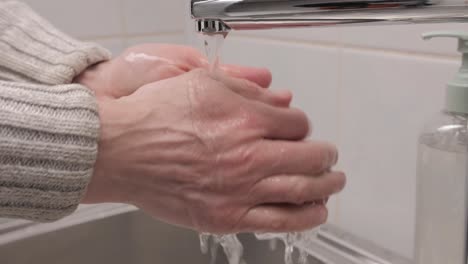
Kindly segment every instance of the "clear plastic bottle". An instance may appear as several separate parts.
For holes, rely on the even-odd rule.
[[[467,204],[466,200],[467,192],[466,181],[467,177],[468,121],[468,115],[444,112],[428,124],[419,139],[419,157],[417,185],[416,254],[417,264],[466,264],[466,218]]]
[[[458,51],[463,54],[463,62],[459,71],[447,85],[445,110],[439,116],[428,122],[419,138],[418,168],[417,179],[417,203],[415,249],[415,264],[467,264],[467,244],[468,180],[468,34],[457,32],[435,32],[424,35],[426,39],[434,37],[456,37],[459,41]]]

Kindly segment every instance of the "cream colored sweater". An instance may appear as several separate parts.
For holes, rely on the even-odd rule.
[[[62,33],[36,14],[27,5],[14,1],[0,2],[0,217],[28,219],[38,221],[51,221],[59,219],[73,212],[77,207],[84,194],[92,173],[97,154],[97,146],[99,130],[99,120],[96,101],[92,91],[83,86],[71,83],[74,77],[91,65],[110,58],[110,53],[96,45],[75,40]]]

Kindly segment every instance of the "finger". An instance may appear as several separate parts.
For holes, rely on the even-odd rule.
[[[269,69],[263,68],[252,67],[236,65],[224,65],[220,67],[225,73],[232,77],[234,77],[248,80],[258,85],[263,88],[268,88],[272,81],[272,75]]]
[[[309,203],[301,206],[289,205],[263,205],[250,209],[244,216],[239,223],[238,229],[242,230],[242,232],[272,232],[277,233],[299,231],[310,229],[318,226],[326,222],[328,215],[328,211],[324,204]]]
[[[225,74],[218,74],[213,77],[224,84],[231,89],[231,90],[244,97],[251,100],[257,100],[270,105],[286,107],[290,105],[292,95],[280,92],[276,92],[276,93],[261,87],[257,84],[246,79],[236,78],[229,76]]]
[[[256,121],[253,125],[258,127],[261,131],[261,136],[267,139],[299,140],[303,139],[310,133],[310,124],[307,115],[302,111],[296,108],[277,107],[257,102],[251,105],[251,110],[257,118],[253,119]]]
[[[268,88],[272,81],[272,75],[270,70],[266,68],[255,67],[230,64],[220,65],[220,68],[223,72],[232,77],[244,79],[248,80],[258,85],[263,88]],[[201,67],[206,69],[210,67],[210,63],[207,58],[203,55],[197,50],[193,48],[185,46],[179,46],[175,45],[172,48],[178,56],[178,61],[183,63],[180,63],[184,70],[189,71]]]
[[[336,164],[338,156],[336,147],[330,143],[317,141],[291,141],[269,140],[262,140],[253,145],[250,155],[250,170],[259,175],[263,175],[265,178],[277,175],[306,175],[317,176],[322,174],[327,171]]]
[[[173,65],[165,65],[162,67],[155,67],[148,69],[149,74],[147,80],[141,80],[141,85],[140,87],[145,84],[153,82],[171,78],[184,74],[185,72],[184,70],[180,69],[180,67]]]
[[[141,75],[140,74],[140,78],[134,78],[134,76],[139,75],[137,71],[133,77],[131,71],[127,73],[129,77],[123,79],[130,80],[128,84],[122,86],[123,91],[114,91],[114,93],[118,93],[122,95],[127,95],[131,94],[146,84],[155,82],[175,77],[181,75],[186,72],[177,67],[173,65],[165,65],[160,67],[152,67],[147,69],[146,72],[149,74]]]
[[[204,66],[206,62],[205,56],[202,55],[199,50],[192,47],[183,45],[165,44],[143,44],[134,47],[131,49],[132,53],[143,54],[147,55],[145,57],[153,61],[157,61],[166,62],[167,64],[171,64],[177,67],[181,70],[186,72],[196,68],[200,68]]]
[[[252,190],[252,201],[256,204],[262,204],[283,203],[301,205],[315,201],[324,200],[328,197],[339,192],[344,188],[346,181],[344,173],[340,172],[330,172],[324,174],[319,177],[314,177],[303,175],[282,175],[265,178],[256,184]]]
[[[281,104],[279,104],[279,106],[288,107],[290,107],[293,97],[292,92],[288,90],[277,90],[275,91],[271,91],[276,95],[274,96],[278,97]]]
[[[209,68],[209,63],[205,56],[197,49],[189,46],[169,44],[142,44],[133,48],[132,52],[137,53],[140,51],[150,57],[157,58],[161,61],[171,64],[179,68],[182,72],[187,72],[197,68]],[[266,89],[271,83],[272,79],[271,72],[267,69],[263,68],[249,67],[234,65],[225,65],[220,68],[231,76],[246,79],[251,81]]]

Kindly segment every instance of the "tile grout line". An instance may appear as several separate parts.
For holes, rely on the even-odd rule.
[[[292,44],[310,46],[310,47],[331,48],[340,48],[353,51],[373,52],[377,52],[387,54],[392,54],[398,56],[409,56],[419,58],[429,58],[443,60],[457,60],[458,56],[456,55],[449,55],[435,54],[428,52],[404,51],[393,49],[380,48],[364,46],[356,45],[345,44],[341,42],[314,41],[307,41],[295,39],[291,39],[271,37],[255,36],[247,35],[243,34],[239,34],[236,36],[232,36],[232,38],[243,39],[258,40]]]

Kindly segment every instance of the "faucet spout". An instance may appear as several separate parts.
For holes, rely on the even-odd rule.
[[[359,24],[366,25],[387,24],[420,23],[461,22],[468,22],[468,3],[463,0],[191,0],[192,16],[197,22],[197,31],[201,33],[213,34],[227,32],[231,30],[246,30],[275,28],[353,25]]]

